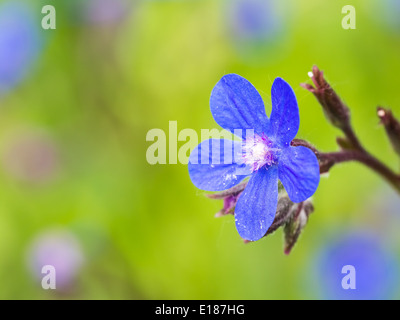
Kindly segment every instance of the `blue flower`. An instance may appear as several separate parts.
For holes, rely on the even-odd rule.
[[[281,10],[280,5],[277,1],[267,0],[226,0],[223,9],[226,31],[234,50],[238,54],[238,58],[244,62],[253,65],[258,65],[268,63],[277,59],[281,59],[286,53],[289,46],[287,35],[287,28],[289,19],[287,10]]]
[[[384,15],[385,19],[385,23],[386,21],[390,27],[392,27],[395,32],[398,32],[400,27],[400,23],[398,18],[400,13],[400,5],[399,1],[393,0],[386,0],[385,3],[386,15]]]
[[[396,287],[398,284],[398,263],[395,256],[380,238],[370,230],[361,230],[348,234],[341,234],[334,240],[329,242],[321,247],[319,253],[313,262],[314,266],[310,281],[315,282],[317,288],[323,299],[368,299],[391,299],[396,291]],[[343,278],[349,273],[343,272],[343,267],[348,265],[354,266],[354,276],[355,288],[346,290],[342,286]]]
[[[269,120],[266,114],[263,100],[252,84],[242,77],[235,74],[224,75],[211,92],[210,105],[212,114],[216,122],[223,128],[240,137],[242,141],[233,141],[221,139],[211,139],[203,141],[191,153],[188,166],[190,177],[195,186],[205,191],[221,191],[235,186],[245,178],[250,177],[247,186],[240,196],[235,209],[235,223],[240,236],[246,240],[255,241],[263,237],[274,220],[278,198],[278,179],[282,182],[291,200],[296,203],[301,202],[313,195],[319,185],[319,165],[316,156],[310,149],[301,146],[293,147],[289,144],[297,134],[299,127],[299,111],[295,95],[291,87],[282,78],[276,78],[272,86],[272,112]]]
[[[40,22],[36,21],[35,15],[30,7],[26,4],[14,1],[8,1],[0,5],[0,94],[12,88],[16,85],[26,76],[39,54],[42,47],[42,38],[39,30]]]
[[[278,13],[273,2],[262,0],[229,0],[228,3],[229,7],[227,9],[229,16],[228,25],[231,32],[235,39],[242,40],[256,40],[260,41],[267,40],[276,35],[282,27],[279,20]]]

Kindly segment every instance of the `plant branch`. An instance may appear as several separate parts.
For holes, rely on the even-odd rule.
[[[400,194],[400,175],[396,173],[366,150],[353,130],[350,119],[350,113],[349,109],[342,101],[325,79],[322,72],[314,65],[311,78],[315,87],[309,84],[302,84],[302,87],[313,93],[323,108],[325,114],[330,123],[341,130],[344,134],[346,138],[338,137],[337,142],[342,150],[338,152],[323,153],[319,151],[307,141],[299,139],[294,139],[291,144],[293,146],[303,146],[308,148],[315,153],[319,161],[321,174],[327,172],[336,164],[351,161],[356,161],[363,164],[381,176],[395,188]],[[384,124],[389,137],[394,147],[400,146],[400,124],[393,116],[390,111],[382,108],[378,108],[378,115]]]

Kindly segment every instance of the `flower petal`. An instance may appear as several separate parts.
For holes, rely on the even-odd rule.
[[[306,200],[314,194],[318,186],[320,178],[319,165],[316,155],[308,148],[301,146],[296,147],[290,147],[283,149],[280,157],[278,166],[279,170],[279,177],[290,199],[296,203]]]
[[[229,74],[222,77],[212,90],[210,101],[210,106],[212,114],[216,122],[223,128],[233,133],[235,129],[242,129],[242,139],[246,136],[245,130],[249,129],[253,129],[255,133],[259,134],[265,132],[268,127],[269,121],[265,111],[263,100],[258,92],[251,83],[241,76],[234,74]]]
[[[287,82],[280,78],[276,78],[272,86],[271,92],[272,106],[272,110],[270,118],[270,135],[275,137],[277,143],[283,146],[289,146],[289,144],[297,134],[299,127],[300,120],[299,117],[299,111],[296,98],[293,90]]]
[[[278,195],[278,171],[277,166],[272,166],[267,169],[263,168],[254,173],[244,191],[239,197],[235,210],[235,217],[236,227],[241,237],[247,240],[254,241],[258,240],[264,236],[268,230],[274,219],[277,207]]]
[[[240,155],[242,146],[241,142],[221,139],[210,139],[202,142],[193,150],[189,158],[188,168],[191,180],[197,188],[208,191],[219,191],[229,189],[237,184],[252,172],[244,164],[236,163],[241,159]]]

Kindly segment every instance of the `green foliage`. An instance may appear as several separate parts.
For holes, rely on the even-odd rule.
[[[398,90],[400,31],[389,31],[380,17],[384,14],[376,1],[352,0],[357,12],[357,30],[343,30],[341,9],[347,1],[283,1],[291,11],[283,15],[285,31],[276,45],[272,43],[265,61],[244,59],[227,36],[223,1],[138,1],[127,18],[118,25],[104,26],[74,23],[62,1],[54,1],[57,12],[57,30],[48,31],[45,50],[25,81],[0,99],[0,154],[4,160],[10,139],[22,132],[43,132],[56,146],[58,163],[54,173],[43,181],[24,181],[12,175],[2,161],[0,168],[0,276],[2,283],[0,298],[58,298],[241,299],[316,298],[318,293],[302,281],[326,233],[334,234],[345,227],[367,224],[365,217],[372,201],[384,201],[373,197],[384,184],[379,177],[357,164],[347,164],[334,169],[328,179],[323,179],[314,197],[315,211],[301,237],[301,245],[296,246],[289,257],[282,254],[282,231],[278,232],[258,242],[244,245],[235,230],[233,216],[213,219],[222,204],[206,198],[192,185],[185,164],[150,166],[146,161],[146,132],[153,128],[168,129],[168,120],[178,120],[178,130],[191,127],[197,131],[215,126],[210,114],[208,100],[212,87],[225,73],[238,73],[253,83],[260,91],[270,114],[270,87],[274,77],[281,76],[294,88],[300,107],[301,126],[298,137],[307,139],[321,150],[333,150],[338,132],[326,123],[321,109],[313,95],[300,87],[299,83],[308,81],[307,73],[314,63],[324,70],[328,79],[350,108],[355,129],[375,154],[394,168],[398,168],[398,159],[387,143],[384,130],[377,125],[376,105],[384,105],[400,115],[400,97]],[[45,291],[32,278],[26,264],[26,254],[32,239],[45,230],[61,226],[74,233],[83,246],[86,262],[71,291],[63,294]]]

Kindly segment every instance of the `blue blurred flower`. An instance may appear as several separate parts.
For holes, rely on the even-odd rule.
[[[385,247],[381,240],[375,234],[360,231],[356,233],[342,236],[337,240],[327,244],[321,248],[321,252],[316,261],[316,273],[312,273],[316,279],[320,293],[324,299],[388,299],[393,297],[394,290],[398,287],[397,279],[398,264],[393,255]],[[342,272],[342,268],[347,265],[352,265],[355,269],[355,289],[343,289],[342,284],[342,280],[347,274]]]
[[[29,6],[19,1],[8,1],[0,4],[0,94],[8,90],[16,85],[26,76],[37,57],[42,47],[42,42],[41,35],[39,30],[40,26],[40,20],[35,19],[35,15]]]
[[[271,90],[272,110],[270,120],[266,115],[263,100],[255,88],[245,79],[233,73],[225,76],[217,83],[212,92],[210,100],[211,112],[216,122],[225,129],[239,136],[243,141],[235,141],[212,139],[204,141],[193,150],[189,159],[189,171],[190,177],[195,186],[203,190],[212,191],[220,191],[233,187],[246,177],[250,176],[250,180],[238,200],[235,210],[236,227],[241,237],[247,240],[255,241],[263,237],[274,220],[277,207],[278,195],[278,178],[280,179],[290,198],[294,202],[302,202],[314,194],[319,183],[319,165],[316,156],[310,149],[303,147],[291,147],[290,143],[297,133],[299,128],[299,111],[295,95],[291,87],[281,78],[275,79]]]
[[[276,11],[271,0],[229,0],[229,26],[233,36],[239,40],[253,40],[260,41],[268,39],[276,34],[281,27],[281,25],[276,15]]]
[[[226,11],[227,29],[230,37],[238,53],[246,60],[250,62],[256,62],[259,60],[266,60],[267,57],[272,58],[274,52],[279,48],[281,57],[283,50],[283,45],[286,43],[283,38],[284,30],[284,18],[278,10],[277,6],[278,2],[270,0],[226,0]]]
[[[72,284],[74,279],[84,263],[84,255],[80,244],[74,235],[68,231],[55,229],[44,232],[34,239],[28,251],[28,266],[35,279],[41,280],[44,276],[42,273],[42,268],[47,265],[50,265],[54,267],[56,272],[56,283],[57,289],[66,289]]]
[[[396,32],[400,31],[400,18],[399,20],[400,12],[400,1],[396,0],[386,0],[382,3],[384,4],[386,14],[385,15],[385,20],[391,28],[393,28]],[[381,1],[379,4],[382,5]]]

